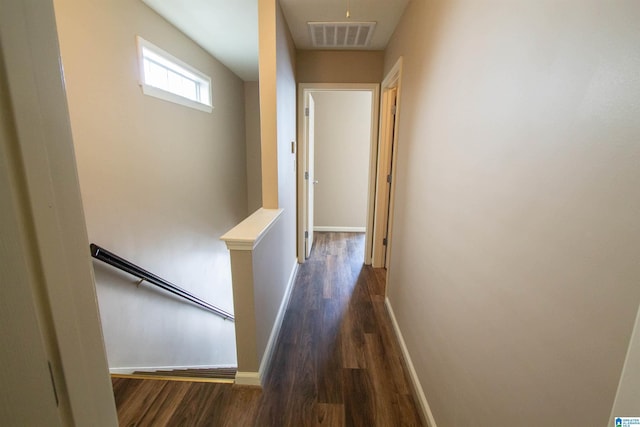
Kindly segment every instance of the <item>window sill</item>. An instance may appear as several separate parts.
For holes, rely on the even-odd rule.
[[[213,107],[208,105],[197,102],[163,90],[155,87],[144,84],[142,84],[141,87],[144,94],[150,96],[181,105],[205,112],[212,113]]]

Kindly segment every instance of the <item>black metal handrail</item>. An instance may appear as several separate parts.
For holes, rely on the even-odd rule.
[[[171,293],[189,301],[208,311],[212,312],[226,320],[234,321],[233,315],[219,308],[214,306],[183,289],[159,277],[99,246],[92,243],[90,246],[91,256],[141,279],[140,283],[145,281],[157,286]]]

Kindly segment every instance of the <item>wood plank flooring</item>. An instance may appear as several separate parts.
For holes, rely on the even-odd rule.
[[[264,390],[236,385],[114,378],[113,387],[121,426],[256,426],[260,427],[345,426],[422,426],[411,391],[402,357],[384,303],[384,271],[362,265],[364,241],[364,235],[352,233],[317,233],[311,257],[300,268],[286,313]]]

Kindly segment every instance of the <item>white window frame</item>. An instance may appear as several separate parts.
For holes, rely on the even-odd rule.
[[[137,35],[137,42],[139,73],[139,83],[144,94],[209,113],[211,113],[213,109],[212,101],[211,78],[205,74],[141,37]],[[169,91],[149,84],[147,82],[145,71],[145,50],[159,57],[157,63],[162,67],[193,81],[196,85],[196,90],[199,91],[198,100],[193,100],[178,93]]]

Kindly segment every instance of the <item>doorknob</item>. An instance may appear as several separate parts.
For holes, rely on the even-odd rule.
[[[313,183],[314,185],[319,183],[319,181],[318,180],[314,180]]]

